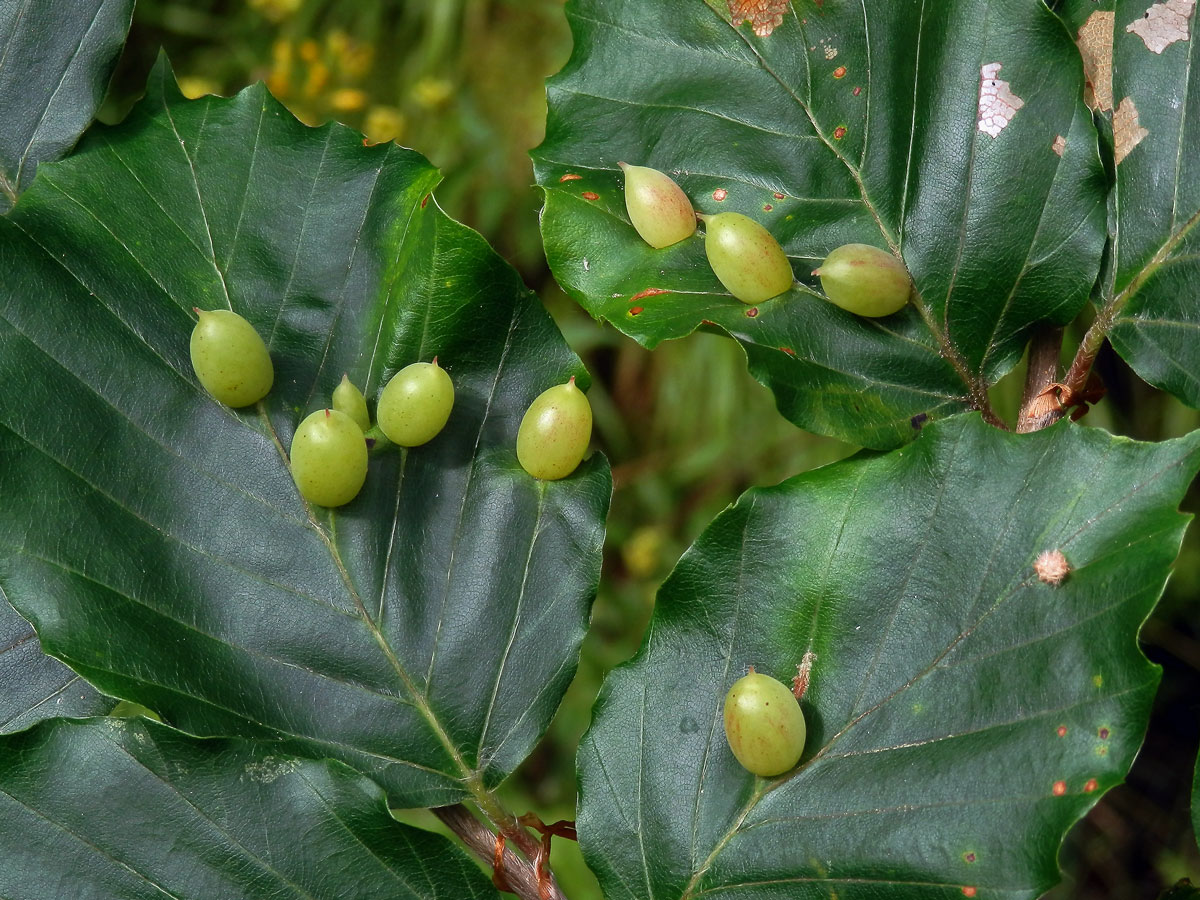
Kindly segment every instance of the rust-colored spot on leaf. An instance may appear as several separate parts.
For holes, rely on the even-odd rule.
[[[961,890],[964,896],[968,897],[972,897],[976,896],[977,891],[976,887],[972,886],[963,886]]]
[[[635,316],[639,314],[644,311],[644,307],[640,306],[634,306],[627,312],[631,316]]]
[[[796,356],[795,352],[791,347],[782,346],[778,349],[789,356]]]
[[[1067,726],[1063,725],[1059,725],[1057,729],[1057,734],[1060,738],[1065,737],[1068,732]]]
[[[1115,162],[1119,165],[1142,140],[1149,135],[1149,131],[1140,125],[1137,109],[1131,97],[1126,96],[1120,103],[1114,113],[1113,119],[1114,149]]]
[[[1066,146],[1066,139],[1061,135],[1057,135],[1052,145],[1052,150],[1060,157],[1062,156]]]
[[[1083,790],[1087,793],[1094,792],[1098,787],[1098,781],[1094,778],[1090,778],[1085,784]]]
[[[832,74],[835,79],[841,79],[847,74],[847,70],[845,66],[840,66],[835,68]]]
[[[833,136],[835,140],[840,140],[844,137],[847,132],[847,128],[844,126],[837,126],[833,132]]]
[[[773,206],[770,204],[764,204],[762,208],[764,212],[768,212],[772,210]]]
[[[1189,20],[1195,8],[1195,0],[1166,0],[1166,2],[1152,4],[1141,17],[1125,27],[1127,32],[1137,34],[1144,42],[1148,50],[1160,55],[1172,43],[1189,40]]]
[[[587,200],[592,201],[598,200],[600,196],[596,193],[591,191],[582,191],[582,197]]]
[[[650,296],[668,293],[670,292],[666,289],[656,288],[647,288],[637,293],[630,298],[629,302],[635,302]]]
[[[1024,106],[1024,101],[1011,91],[1009,82],[1002,80],[997,77],[1003,64],[993,62],[982,66],[979,98],[978,125],[979,130],[994,138],[1010,123],[1018,110]]]
[[[1101,727],[1098,731],[1098,735],[1101,740],[1107,740],[1110,735],[1110,729],[1107,727]]]
[[[768,37],[782,21],[790,5],[790,0],[727,0],[732,24],[735,28],[748,21],[751,25],[755,34],[761,37]]]
[[[1077,32],[1077,43],[1082,59],[1085,78],[1084,101],[1089,108],[1104,111],[1111,110],[1113,105],[1112,86],[1112,65],[1114,34],[1114,11],[1094,11]]]
[[[853,96],[859,96],[861,93],[861,86],[856,86],[852,92]]]
[[[572,173],[568,173],[563,175],[559,179],[560,183],[566,182],[574,180],[580,180],[583,176],[578,174]]]
[[[1061,796],[1065,794],[1067,789],[1065,781],[1059,780],[1060,781],[1055,781],[1052,787],[1052,792],[1054,796]]]
[[[976,855],[974,851],[969,851],[965,853],[964,852],[963,857],[964,861],[968,863],[972,863],[976,862]]]
[[[785,198],[785,194],[778,192],[774,192],[773,197],[777,200],[781,200]]]
[[[421,202],[420,206],[423,210],[425,208],[428,202],[430,194],[426,194],[423,198]]]
[[[758,316],[759,312],[757,307],[753,307],[748,309],[745,314],[747,317],[754,318]]]
[[[719,202],[723,201],[727,198],[728,194],[727,190],[723,188],[719,188],[714,190],[712,195],[714,200]]]

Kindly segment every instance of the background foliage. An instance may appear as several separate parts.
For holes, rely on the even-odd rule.
[[[737,346],[704,333],[662,345],[652,356],[611,329],[599,328],[560,294],[544,267],[536,216],[539,204],[527,151],[539,143],[545,111],[543,78],[562,66],[570,49],[570,35],[559,3],[536,0],[445,0],[441,2],[336,4],[323,0],[178,3],[144,0],[136,8],[131,36],[102,116],[118,118],[133,101],[161,44],[169,52],[186,93],[230,93],[259,77],[302,119],[314,123],[336,117],[382,142],[393,138],[426,154],[447,176],[437,195],[449,214],[478,229],[536,287],[596,379],[591,392],[600,444],[612,461],[615,486],[602,586],[578,675],[547,738],[505,789],[512,808],[534,807],[545,819],[573,816],[573,754],[602,674],[638,646],[657,584],[704,524],[750,485],[765,485],[850,453],[854,448],[800,432],[777,415],[770,395],[749,377]],[[1124,785],[1112,790],[1070,837],[1062,855],[1068,877],[1055,896],[1146,897],[1183,874],[1200,875],[1200,858],[1190,831],[1188,796],[1198,734],[1195,697],[1200,695],[1200,639],[1194,607],[1200,588],[1200,540],[1192,528],[1166,595],[1143,633],[1146,653],[1166,668],[1144,752]],[[1111,353],[1103,353],[1098,366],[1110,390],[1107,400],[1086,421],[1147,441],[1180,435],[1200,426],[1200,416],[1146,387]],[[1012,417],[1021,374],[1020,367],[993,392],[993,400]],[[570,896],[584,898],[587,873],[567,868],[562,879]],[[1195,486],[1182,508],[1200,509]]]

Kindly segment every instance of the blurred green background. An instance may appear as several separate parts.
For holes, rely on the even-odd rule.
[[[595,444],[612,462],[615,488],[600,591],[576,680],[542,744],[502,791],[512,812],[534,811],[546,821],[574,818],[574,752],[604,674],[638,648],[660,581],[712,517],[750,486],[769,484],[848,455],[857,448],[799,431],[779,416],[769,393],[748,376],[741,349],[730,340],[704,333],[647,352],[609,327],[598,326],[559,290],[547,270],[538,230],[539,198],[528,153],[543,137],[545,110],[544,79],[567,62],[572,40],[560,0],[227,0],[138,0],[131,35],[100,118],[119,120],[138,96],[159,49],[167,50],[185,95],[231,94],[259,79],[302,120],[315,126],[333,118],[362,131],[369,142],[395,141],[425,154],[445,175],[437,197],[449,214],[480,231],[538,293],[594,377]],[[1150,898],[1184,875],[1200,882],[1200,860],[1189,819],[1191,778],[1197,752],[1200,643],[1195,611],[1200,591],[1200,538],[1193,527],[1163,603],[1142,633],[1146,654],[1165,668],[1148,740],[1126,784],[1111,791],[1067,839],[1061,855],[1067,877],[1051,897]],[[1200,428],[1200,415],[1147,388],[1109,351],[1097,364],[1110,393],[1084,422],[1140,439],[1157,440]],[[571,900],[597,900],[599,891],[571,841],[554,841],[555,872]],[[994,389],[997,408],[1014,420],[1024,372],[1017,371]],[[435,828],[432,815],[414,811],[402,817]],[[1185,507],[1200,509],[1200,494],[1194,486]],[[1066,339],[1072,351],[1080,330]]]

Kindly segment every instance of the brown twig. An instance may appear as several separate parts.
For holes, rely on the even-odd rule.
[[[567,900],[545,867],[543,843],[533,837],[514,820],[511,828],[505,828],[499,836],[477,818],[462,804],[436,808],[431,811],[459,837],[474,854],[486,863],[495,867],[497,860],[502,860],[496,880],[498,888],[515,894],[523,900]],[[507,839],[511,839],[529,859],[523,859],[505,846]],[[545,874],[539,879],[539,868]]]
[[[1063,327],[1044,327],[1036,331],[1031,341],[1028,367],[1016,429],[1017,433],[1027,433],[1043,429],[1059,420],[1067,412],[1059,396],[1059,359],[1064,331]]]

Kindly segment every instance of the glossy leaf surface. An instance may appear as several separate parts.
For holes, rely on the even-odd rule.
[[[349,897],[365,900],[466,900],[499,896],[484,874],[447,839],[396,822],[389,814],[384,793],[368,780],[335,763],[297,760],[242,740],[196,740],[145,720],[96,719],[80,722],[50,722],[0,740],[0,894],[25,900],[186,897],[195,900]]]
[[[1147,382],[1171,392],[1193,407],[1200,407],[1200,228],[1200,65],[1194,8],[1175,2],[1120,2],[1114,10],[1112,55],[1112,127],[1117,163],[1113,203],[1113,234],[1115,259],[1108,293],[1115,298],[1116,318],[1110,336],[1113,346]],[[1186,6],[1188,16],[1177,15]]]
[[[32,626],[15,611],[0,591],[0,734],[21,730],[43,719],[59,716],[84,716],[106,714],[116,702],[104,696],[59,661],[44,654]]]
[[[0,0],[0,143],[0,213],[6,212],[33,179],[38,163],[65,156],[91,121],[104,95],[129,27],[134,5],[133,0],[73,0],[69,4],[37,0]]]
[[[572,60],[550,83],[547,139],[534,153],[537,177],[547,196],[542,225],[548,259],[558,281],[587,309],[647,346],[685,335],[707,321],[742,343],[753,375],[773,390],[782,413],[803,428],[883,449],[912,438],[911,418],[959,411],[1016,362],[1033,323],[1070,321],[1082,308],[1098,273],[1104,234],[1106,185],[1090,114],[1084,105],[1078,53],[1062,23],[1040,3],[989,2],[739,3],[738,8],[779,9],[779,21],[764,34],[730,23],[729,3],[712,1],[573,0],[566,8],[576,38]],[[725,293],[706,264],[702,236],[659,251],[640,243],[625,214],[617,165],[618,160],[655,167],[676,178],[701,214],[735,210],[758,220],[781,242],[803,284],[750,310]],[[872,323],[823,303],[810,273],[833,248],[852,241],[896,249],[912,274],[923,303]]]
[[[683,557],[659,594],[646,642],[633,660],[608,676],[580,752],[580,843],[610,898],[736,897],[740,900],[825,898],[1038,897],[1057,880],[1057,850],[1064,832],[1125,775],[1142,740],[1160,672],[1139,651],[1135,634],[1159,596],[1188,519],[1176,509],[1200,462],[1200,434],[1155,446],[1066,424],[1028,436],[1007,435],[965,415],[927,426],[915,442],[887,455],[863,454],[746,495],[718,518]],[[756,779],[735,762],[721,732],[724,693],[749,667],[787,682],[808,650],[817,654],[803,703],[809,733],[799,768],[777,779]],[[1058,588],[1039,581],[1033,564],[1042,551],[1060,549],[1073,569]]]
[[[44,647],[111,695],[141,702],[189,733],[250,735],[282,740],[297,754],[337,758],[378,779],[398,806],[438,805],[500,780],[522,760],[547,725],[573,673],[597,578],[610,479],[603,458],[590,459],[573,477],[549,486],[526,476],[513,449],[523,409],[544,387],[584,373],[539,303],[477,234],[447,218],[429,196],[438,174],[421,156],[393,145],[364,148],[361,136],[339,126],[305,128],[258,86],[229,99],[182,100],[165,63],[158,65],[144,100],[122,125],[91,131],[71,159],[47,166],[0,229],[0,289],[0,377],[29,387],[0,401],[0,587],[38,630]],[[372,397],[397,368],[436,355],[454,380],[459,399],[445,431],[421,448],[376,453],[359,497],[334,512],[304,504],[296,491],[284,456],[298,422],[327,401],[345,372]],[[266,338],[275,368],[275,387],[257,407],[230,411],[205,394],[191,371],[188,344],[195,308],[234,308]]]

